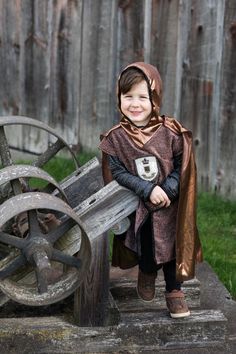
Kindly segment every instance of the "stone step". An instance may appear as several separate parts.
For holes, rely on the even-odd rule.
[[[120,352],[131,353],[151,352],[155,353],[161,349],[200,348],[214,347],[224,343],[226,331],[226,320],[222,313],[215,310],[194,310],[189,318],[172,320],[166,311],[162,310],[157,312],[135,313],[122,313],[119,326],[103,327],[78,327],[64,318],[52,316],[48,317],[14,318],[0,319],[0,352],[45,353],[116,353]]]
[[[136,289],[137,277],[133,276],[137,273],[132,272],[132,274],[125,272],[123,274],[119,272],[118,277],[113,270],[110,279],[110,291],[118,308],[120,312],[139,311],[154,311],[158,309],[166,308],[164,292],[165,294],[165,283],[161,274],[156,281],[156,295],[154,300],[150,303],[145,303],[138,297]],[[184,282],[182,286],[182,290],[184,291],[189,308],[200,308],[200,282],[195,278]]]

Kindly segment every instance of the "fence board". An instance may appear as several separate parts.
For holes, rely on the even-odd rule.
[[[124,68],[128,63],[136,61],[144,61],[144,12],[145,2],[141,0],[135,1],[119,1],[118,11],[119,21],[119,40],[118,44],[119,64],[120,68]]]
[[[0,95],[1,99],[1,110],[5,113],[10,111],[12,113],[18,114],[19,110],[19,88],[18,84],[19,72],[19,59],[20,53],[19,36],[20,30],[19,15],[19,1],[14,2],[0,1],[0,34],[1,42],[0,40],[1,48],[0,54],[1,74],[1,79],[2,87]],[[16,88],[12,91],[12,85]]]
[[[80,65],[81,59],[81,44],[82,22],[82,15],[83,5],[81,1],[67,1],[54,1],[50,9],[51,17],[50,31],[51,39],[50,66],[50,118],[49,122],[60,134],[64,136],[67,141],[77,146],[79,138],[78,133],[80,89],[79,84],[81,77]]]
[[[49,87],[50,59],[49,54],[50,52],[48,40],[48,13],[47,2],[21,1],[21,5],[19,19],[21,22],[21,38],[20,42],[21,52],[20,64],[22,69],[23,78],[22,79],[21,94],[22,104],[20,114],[39,119],[45,123],[48,124],[49,108],[49,96],[48,85]],[[41,152],[48,143],[48,134],[32,127],[25,127],[22,131],[23,149],[37,152]]]
[[[226,2],[224,25],[224,43],[223,58],[222,75],[220,85],[220,91],[221,95],[220,102],[220,138],[219,142],[220,148],[218,163],[217,188],[223,194],[229,196],[236,196],[236,177],[235,173],[236,169],[235,147],[236,127],[236,82],[236,5],[235,1],[231,0]]]
[[[220,71],[221,59],[218,55],[218,51],[215,45],[221,34],[220,23],[216,19],[220,20],[221,6],[221,2],[215,3],[211,1],[192,1],[192,6],[185,16],[190,16],[189,23],[186,57],[184,59],[180,105],[180,117],[185,126],[193,130],[200,184],[204,189],[208,189],[210,185],[214,188],[216,179],[216,165],[218,137],[218,133],[217,129],[218,125],[219,115],[215,114],[219,107],[219,102],[217,94],[219,89],[217,80],[218,80]]]
[[[113,33],[115,24],[114,13],[114,3],[109,0],[94,1],[90,0],[83,3],[83,22],[82,45],[81,77],[80,88],[80,105],[79,110],[80,114],[79,129],[80,143],[86,147],[97,147],[101,131],[113,124],[111,110],[114,100],[110,92],[114,85],[110,86],[114,76],[115,60],[114,42]]]
[[[151,40],[151,53],[150,62],[154,65],[158,67],[163,81],[163,96],[162,113],[168,115],[174,115],[175,110],[176,78],[176,72],[177,58],[178,50],[177,52],[178,39],[181,43],[181,38],[178,38],[179,12],[179,2],[177,1],[166,2],[165,0],[153,0],[152,23]]]
[[[15,114],[19,114],[21,108],[20,85],[20,60],[21,54],[20,39],[21,27],[19,14],[20,12],[20,1],[14,2],[0,1],[0,61],[1,73],[0,82],[1,82],[0,97],[1,115]],[[15,130],[9,129],[12,139],[17,146],[22,145],[22,135]]]

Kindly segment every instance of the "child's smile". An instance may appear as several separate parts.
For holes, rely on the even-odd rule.
[[[128,118],[137,126],[143,126],[147,125],[150,119],[152,111],[152,105],[150,100],[149,95],[147,84],[145,80],[144,80],[138,84],[132,86],[132,87],[127,93],[123,94],[121,92],[121,110],[124,115]]]

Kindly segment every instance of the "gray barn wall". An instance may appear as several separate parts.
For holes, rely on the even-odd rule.
[[[161,112],[176,117],[187,127],[193,131],[199,178],[199,186],[206,190],[216,190],[227,196],[236,197],[236,160],[235,156],[236,120],[236,2],[231,0],[12,0],[0,0],[0,64],[1,70],[0,93],[0,115],[23,115],[33,117],[50,125],[78,150],[80,146],[93,150],[97,148],[100,133],[119,121],[116,106],[116,79],[121,68],[133,61],[147,61],[157,66],[162,76],[164,87],[164,98]],[[44,150],[50,139],[47,134],[29,127],[7,129],[11,145],[35,152]]]

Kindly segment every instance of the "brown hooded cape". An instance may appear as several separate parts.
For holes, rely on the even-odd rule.
[[[177,216],[176,235],[175,241],[176,247],[176,275],[179,282],[193,278],[195,274],[195,265],[196,261],[202,261],[202,252],[196,222],[196,168],[192,145],[192,136],[191,132],[184,128],[177,120],[163,116],[159,117],[159,108],[161,103],[162,93],[162,84],[160,76],[157,70],[154,66],[139,61],[128,66],[125,70],[129,67],[135,67],[143,72],[151,89],[151,99],[153,106],[153,115],[148,124],[144,129],[139,129],[133,125],[123,116],[118,125],[114,127],[106,133],[102,135],[102,139],[106,139],[110,132],[118,127],[122,127],[134,142],[141,147],[151,138],[153,133],[163,125],[177,134],[181,134],[183,139],[183,157],[181,171],[178,210]],[[121,246],[119,242],[115,241],[113,247],[113,264],[122,268],[126,268],[134,266],[137,262],[132,251],[126,248]],[[103,151],[103,174],[105,183],[111,182],[112,178],[107,162],[106,155]],[[118,101],[120,96],[119,87],[118,83]],[[100,147],[102,148],[102,142]]]

